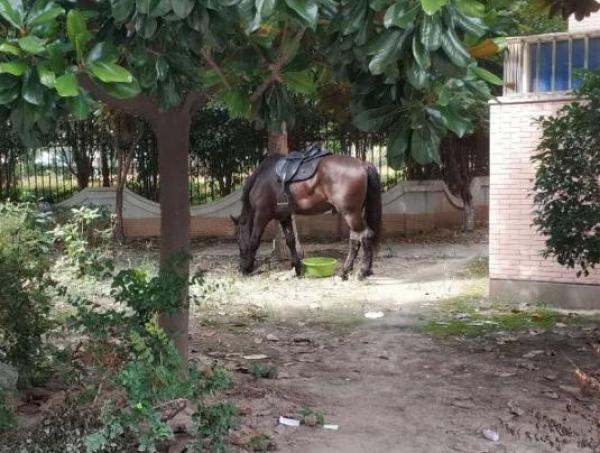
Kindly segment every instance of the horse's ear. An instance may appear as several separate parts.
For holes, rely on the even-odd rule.
[[[230,215],[230,217],[232,221],[235,225],[238,225],[239,223],[239,219],[240,217],[238,216]]]

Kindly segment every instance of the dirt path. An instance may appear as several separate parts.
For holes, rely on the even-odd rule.
[[[267,262],[260,274],[240,280],[235,274],[235,246],[221,245],[199,249],[196,258],[200,266],[212,268],[208,276],[229,282],[211,296],[195,317],[197,325],[193,337],[195,359],[205,364],[219,363],[233,370],[237,386],[228,395],[244,408],[240,438],[248,438],[262,432],[272,437],[279,451],[287,453],[492,452],[565,452],[600,451],[598,402],[575,393],[571,360],[581,366],[592,366],[596,360],[589,351],[599,338],[594,325],[583,328],[560,326],[549,332],[523,332],[517,335],[443,339],[423,333],[419,327],[441,300],[458,295],[472,287],[486,285],[479,261],[486,255],[487,244],[478,241],[459,244],[392,244],[381,250],[375,269],[376,277],[366,282],[331,279],[312,280],[292,278],[291,273]],[[276,425],[279,415],[296,415],[303,404],[324,412],[326,423],[339,425],[338,432],[308,427],[291,428]],[[247,373],[253,364],[242,356],[250,354],[266,354],[264,363],[278,367],[278,379],[256,379]],[[307,251],[333,256],[342,256],[343,244],[307,246]],[[482,435],[484,428],[499,434],[499,442],[490,441]],[[363,315],[368,312],[383,312],[383,318],[370,320]]]

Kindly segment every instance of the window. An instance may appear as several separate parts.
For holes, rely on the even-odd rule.
[[[545,42],[532,43],[528,44],[529,51],[528,56],[529,78],[528,87],[530,92],[541,92],[566,91],[578,87],[580,82],[573,73],[573,70],[585,68],[592,70],[600,68],[600,38],[594,38],[582,39],[567,39]]]

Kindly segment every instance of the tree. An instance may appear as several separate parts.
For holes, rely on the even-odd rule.
[[[581,20],[591,14],[600,10],[600,4],[595,0],[535,0],[534,3],[541,9],[547,11],[550,16],[560,15],[565,19],[572,15],[574,15],[577,20]]]
[[[579,268],[578,275],[589,273],[589,269],[600,263],[600,72],[585,74],[581,86],[575,94],[576,100],[564,107],[555,115],[541,120],[542,136],[537,153],[532,159],[538,164],[534,187],[536,208],[534,222],[541,234],[546,237],[545,257],[554,256],[560,264],[572,268]]]
[[[1,0],[0,15],[7,30],[0,45],[0,104],[10,110],[10,121],[26,146],[39,146],[45,133],[52,131],[57,119],[68,115],[81,119],[88,115],[97,100],[112,108],[142,118],[150,124],[157,139],[159,158],[161,221],[161,264],[163,268],[178,254],[190,254],[190,215],[188,201],[188,150],[191,113],[209,97],[202,84],[203,48],[224,46],[226,32],[233,28],[228,23],[237,16],[234,1],[153,0],[145,1],[126,0],[58,2],[51,0]],[[161,317],[161,325],[175,336],[179,352],[187,354],[187,290],[182,293],[182,311],[174,317]],[[188,259],[178,269],[187,276],[189,268]]]
[[[391,128],[390,161],[397,166],[402,165],[407,153],[419,162],[439,161],[439,140],[449,130],[461,136],[473,128],[464,96],[487,98],[490,92],[486,82],[502,83],[497,77],[478,65],[469,54],[465,42],[477,42],[489,32],[491,21],[483,5],[474,0],[320,0],[314,2],[294,0],[112,0],[108,1],[0,0],[0,16],[7,31],[0,45],[0,104],[9,110],[12,125],[27,146],[40,145],[44,134],[53,130],[57,117],[86,118],[96,101],[147,121],[156,136],[159,158],[161,222],[161,264],[163,268],[178,254],[190,255],[190,222],[188,172],[188,157],[191,114],[220,86],[220,96],[232,113],[251,116],[272,131],[281,132],[294,119],[289,90],[310,95],[321,82],[350,86],[355,123],[365,129]],[[161,317],[161,325],[176,336],[179,352],[187,353],[187,288],[182,294],[182,309],[175,317]],[[190,265],[187,259],[178,269],[187,276]]]

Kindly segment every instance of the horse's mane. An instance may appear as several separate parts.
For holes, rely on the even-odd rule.
[[[243,186],[241,199],[243,206],[241,217],[242,222],[251,212],[252,210],[250,203],[250,193],[256,181],[259,177],[267,172],[275,162],[279,156],[268,156],[260,163],[256,169],[248,178]]]

